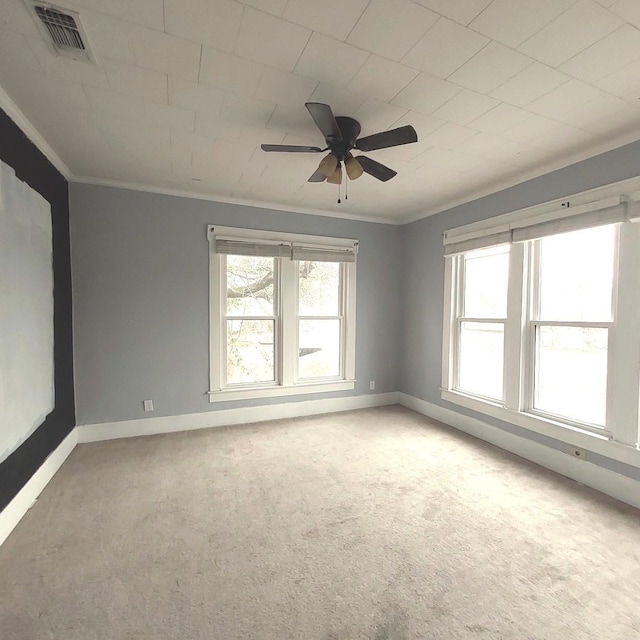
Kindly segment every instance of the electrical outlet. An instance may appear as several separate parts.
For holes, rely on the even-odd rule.
[[[573,446],[570,450],[571,455],[574,457],[581,459],[586,459],[586,454],[585,450],[580,448],[574,447]]]
[[[369,389],[372,391],[375,390],[375,381],[370,381],[369,385]]]
[[[145,413],[146,412],[150,412],[154,410],[153,401],[154,400],[148,399],[144,400],[143,401],[143,405]]]

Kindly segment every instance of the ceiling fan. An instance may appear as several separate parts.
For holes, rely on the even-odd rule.
[[[365,152],[417,142],[417,134],[414,128],[409,125],[358,139],[361,129],[360,123],[353,118],[334,115],[330,106],[322,103],[308,102],[305,105],[324,137],[327,145],[324,149],[314,146],[261,144],[261,148],[268,152],[321,153],[328,150],[329,154],[322,159],[317,170],[309,177],[308,182],[327,182],[340,185],[342,181],[342,163],[350,180],[357,179],[365,172],[377,179],[385,182],[397,175],[395,171],[376,161],[361,155],[354,157],[351,152],[355,149]]]

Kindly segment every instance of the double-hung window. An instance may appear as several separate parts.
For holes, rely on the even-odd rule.
[[[236,385],[273,383],[276,378],[276,366],[278,323],[278,266],[275,258],[271,257],[229,254],[221,258],[221,272],[225,275],[224,290],[225,305],[224,314],[224,336],[222,340],[226,354],[226,381],[229,386]]]
[[[341,344],[343,340],[344,313],[343,284],[344,280],[342,264],[337,262],[323,262],[305,260],[296,262],[297,288],[297,343],[298,347],[297,368],[298,380],[340,377],[341,367]]]
[[[540,211],[517,212],[446,232],[445,237],[445,287],[442,398],[532,430],[587,447],[594,443],[583,437],[595,436],[601,441],[637,447],[640,411],[640,225],[636,214],[630,215],[626,197],[621,195],[592,200],[586,194],[574,202],[566,201],[554,211],[553,205],[543,206]]]
[[[210,255],[210,401],[215,401],[353,389],[355,370],[355,266],[357,243],[352,240],[272,233],[210,226],[208,230]]]
[[[618,229],[617,225],[608,225],[544,237],[529,244],[532,281],[529,327],[530,336],[531,396],[528,403],[532,411],[578,424],[585,424],[600,428],[605,428],[609,376],[608,347],[614,324],[615,265]]]
[[[502,401],[504,396],[503,385],[504,340],[507,311],[507,287],[509,263],[509,245],[503,245],[465,253],[458,262],[457,270],[459,299],[457,305],[455,332],[457,359],[454,384],[455,388],[492,401]]]

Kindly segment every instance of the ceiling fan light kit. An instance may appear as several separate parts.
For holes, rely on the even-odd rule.
[[[340,165],[338,165],[335,170],[326,180],[328,183],[341,185],[342,181],[342,170]]]
[[[357,159],[351,156],[345,160],[345,167],[347,175],[349,179],[354,180],[360,177],[364,172],[363,168]]]
[[[414,128],[408,125],[358,139],[361,129],[360,123],[353,118],[342,116],[334,116],[330,106],[322,103],[308,102],[305,106],[323,135],[327,146],[323,149],[312,146],[284,145],[262,144],[261,148],[267,152],[320,153],[328,150],[329,154],[320,161],[318,168],[309,178],[309,182],[327,182],[340,185],[343,179],[341,164],[345,164],[345,172],[350,180],[355,180],[365,172],[384,183],[397,175],[395,171],[376,161],[361,155],[354,157],[351,152],[354,149],[367,152],[417,142],[417,134]]]
[[[338,165],[338,158],[332,153],[330,153],[322,159],[319,164],[318,169],[327,179],[335,172]]]

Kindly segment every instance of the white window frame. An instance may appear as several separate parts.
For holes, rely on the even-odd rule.
[[[506,343],[506,336],[507,318],[470,317],[465,315],[465,302],[464,298],[466,271],[466,263],[462,254],[456,257],[456,293],[454,303],[454,311],[453,334],[452,338],[454,358],[452,362],[452,373],[451,388],[456,391],[479,399],[486,402],[502,405],[505,397],[504,384],[504,375],[505,369],[503,361],[503,399],[495,399],[465,390],[460,387],[460,340],[463,323],[492,324],[502,324]]]
[[[611,349],[616,328],[618,265],[620,227],[618,223],[614,237],[613,275],[611,298],[611,321],[584,321],[568,320],[556,321],[539,319],[540,297],[539,270],[541,248],[540,239],[524,244],[528,264],[532,265],[528,272],[530,280],[526,285],[524,311],[525,325],[524,346],[527,352],[525,359],[527,369],[525,373],[525,395],[522,410],[531,415],[554,421],[558,421],[569,426],[602,435],[609,439],[613,436],[607,427],[577,421],[564,416],[559,416],[535,407],[535,396],[538,352],[536,347],[538,328],[547,326],[586,328],[600,328],[607,329],[608,352],[606,402],[607,407],[606,426],[611,423],[609,414],[613,396],[612,373],[614,366]]]
[[[345,251],[357,256],[357,241],[352,239],[334,238],[209,225],[207,229],[207,238],[209,242],[209,398],[210,402],[228,401],[353,390],[355,386],[356,269],[356,262],[340,262],[341,283],[340,302],[341,326],[341,349],[340,376],[332,378],[297,379],[298,349],[298,298],[297,260],[283,257],[277,259],[274,273],[275,305],[275,381],[254,383],[225,385],[226,351],[223,341],[226,330],[226,255],[215,252],[215,237],[231,238],[240,242],[253,242],[284,244],[321,251]]]
[[[295,289],[296,343],[296,347],[299,351],[299,328],[301,320],[338,320],[339,324],[340,358],[339,356],[339,372],[337,376],[321,378],[301,378],[298,371],[299,363],[299,357],[296,357],[295,375],[297,383],[312,383],[322,381],[327,381],[331,379],[337,380],[341,380],[345,378],[346,364],[345,351],[344,347],[346,338],[346,312],[348,304],[345,282],[348,276],[346,267],[346,263],[339,263],[339,285],[340,289],[338,293],[338,315],[301,315],[299,312],[299,270],[295,269],[296,284]]]
[[[221,365],[219,371],[220,388],[227,376],[227,365],[225,355],[226,349],[222,346],[227,344],[228,332],[228,321],[239,320],[259,320],[272,321],[274,330],[274,381],[261,381],[245,383],[228,383],[224,385],[229,391],[248,388],[254,389],[273,386],[281,381],[282,362],[280,347],[282,334],[281,293],[281,271],[280,264],[274,257],[273,282],[274,297],[273,302],[273,314],[261,316],[255,315],[229,315],[226,310],[226,287],[227,255],[219,255],[220,288],[222,297],[220,308],[220,339]]]
[[[448,231],[445,235],[445,245],[457,243],[460,253],[445,250],[445,265],[441,399],[503,421],[634,466],[640,467],[639,435],[640,427],[640,323],[640,217],[640,181],[634,179],[554,202],[500,216]],[[481,398],[455,389],[456,331],[460,254],[476,248],[502,243],[513,230],[583,214],[588,226],[592,215],[627,201],[625,219],[618,223],[616,266],[614,270],[613,322],[578,323],[585,326],[605,326],[609,330],[608,351],[607,416],[605,428],[580,423],[533,409],[533,362],[535,325],[556,323],[536,320],[534,296],[535,282],[530,281],[536,271],[529,266],[535,258],[536,241],[511,243],[505,346],[504,378],[505,392],[503,403]]]

